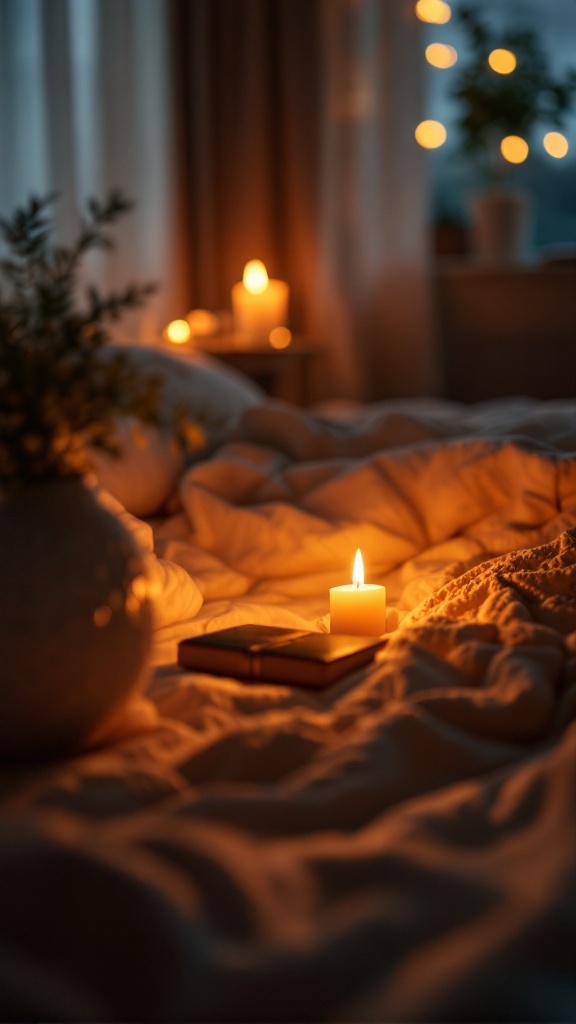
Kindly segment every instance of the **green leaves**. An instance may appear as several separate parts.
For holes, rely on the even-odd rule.
[[[460,114],[458,122],[462,137],[464,151],[470,155],[489,158],[501,139],[507,135],[529,136],[534,124],[541,120],[562,127],[565,115],[570,111],[576,91],[576,70],[568,71],[560,81],[552,76],[548,61],[535,32],[528,30],[516,30],[498,35],[488,29],[475,7],[467,6],[459,9],[456,16],[466,32],[472,56],[468,62],[459,65],[452,94],[460,103]],[[488,65],[488,55],[495,48],[511,49],[517,59],[517,67],[512,73],[503,75],[495,73]]]
[[[113,248],[106,229],[131,208],[132,204],[115,190],[103,204],[91,198],[76,243],[64,248],[53,241],[54,229],[49,210],[56,197],[32,198],[8,219],[0,219],[0,232],[10,255],[0,263],[4,287],[0,292],[0,387],[3,395],[0,410],[0,486],[13,486],[34,478],[83,472],[89,467],[88,445],[93,444],[112,454],[119,454],[114,437],[114,417],[120,415],[134,417],[145,423],[158,423],[161,382],[157,377],[142,375],[120,354],[105,350],[109,323],[118,320],[126,309],[142,305],[156,288],[151,284],[131,284],[122,291],[104,296],[94,287],[88,287],[83,306],[78,305],[76,281],[81,260],[91,248]]]

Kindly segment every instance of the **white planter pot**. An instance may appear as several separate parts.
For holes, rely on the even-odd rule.
[[[524,261],[529,253],[531,219],[530,198],[528,194],[520,191],[500,189],[491,189],[471,195],[471,240],[472,254],[477,261],[485,263],[511,263]]]
[[[143,561],[131,536],[117,518],[103,509],[79,477],[41,481],[0,496],[0,762],[15,758],[51,757],[75,752],[146,680],[152,625]]]

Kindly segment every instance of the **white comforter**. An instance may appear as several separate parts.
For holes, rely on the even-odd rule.
[[[236,440],[182,478],[181,511],[156,526],[156,553],[188,570],[205,598],[199,614],[159,628],[151,693],[162,717],[150,732],[67,764],[1,772],[0,991],[5,1019],[109,1020],[570,1021],[575,1019],[576,515],[576,404],[516,402],[469,411],[439,403],[384,406],[333,429],[282,406],[249,412]],[[184,674],[173,665],[177,639],[244,620],[326,629],[329,586],[346,581],[357,546],[363,551],[369,579],[388,585],[390,642],[379,662],[321,693]]]

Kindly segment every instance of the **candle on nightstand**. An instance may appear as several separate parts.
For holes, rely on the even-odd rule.
[[[352,584],[330,588],[330,632],[370,636],[379,636],[386,632],[386,588],[380,585],[364,583],[364,571],[361,553],[358,548],[355,559]]]
[[[242,281],[235,284],[232,290],[232,298],[234,330],[249,343],[268,342],[270,334],[275,328],[285,326],[287,322],[289,288],[286,282],[269,278],[264,264],[258,260],[251,260],[245,266]]]

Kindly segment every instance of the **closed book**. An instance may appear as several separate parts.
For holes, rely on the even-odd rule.
[[[187,639],[178,644],[178,664],[182,667],[194,671],[227,676],[253,681],[274,682],[320,689],[329,685],[348,673],[369,662],[386,643],[382,638],[303,631],[267,625],[242,625]]]

